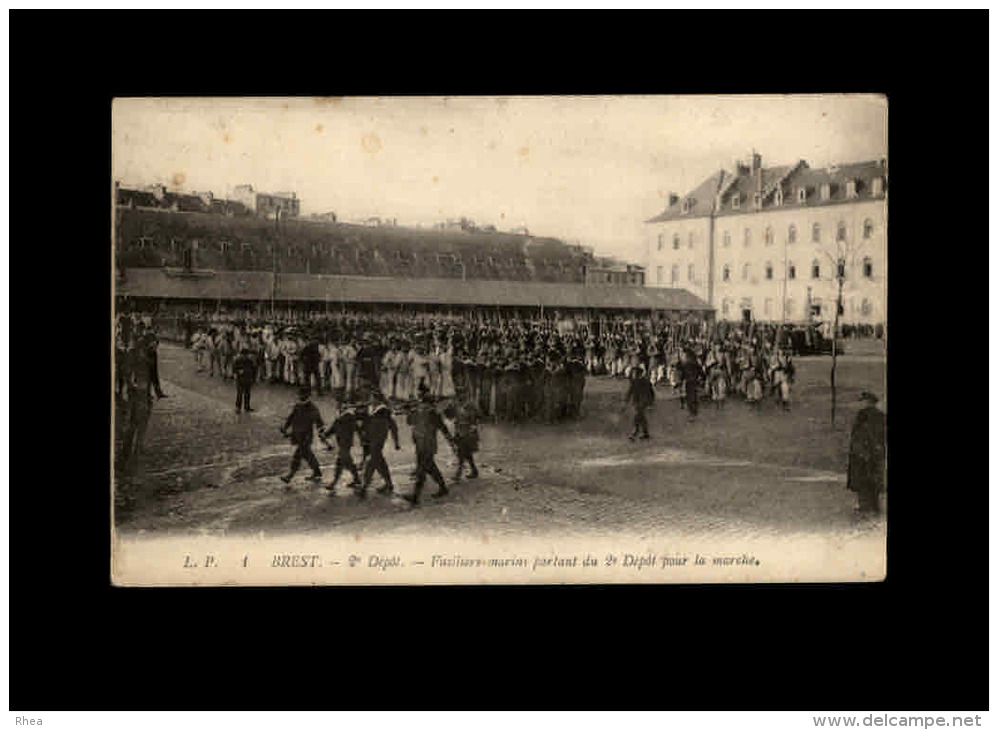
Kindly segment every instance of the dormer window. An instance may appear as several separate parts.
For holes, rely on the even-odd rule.
[[[736,210],[740,208],[740,195],[736,193],[732,196],[731,201],[732,208]]]
[[[879,177],[875,177],[872,181],[872,193],[874,196],[878,196],[882,194],[883,190],[883,180]]]
[[[846,196],[851,199],[857,197],[856,187],[856,183],[853,179],[846,182]]]
[[[694,199],[688,198],[683,201],[682,210],[683,214],[689,214],[693,212],[694,204]]]
[[[807,192],[805,186],[797,189],[797,199],[800,204],[805,204],[807,200]]]
[[[831,196],[831,186],[827,183],[823,183],[820,188],[821,200],[829,200]]]
[[[783,192],[782,188],[778,188],[775,193],[774,198],[774,204],[778,207],[783,205]]]

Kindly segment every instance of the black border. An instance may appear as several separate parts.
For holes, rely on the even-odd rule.
[[[965,276],[952,297],[926,278],[926,203],[941,203],[944,189],[987,190],[969,182],[987,123],[987,14],[763,13],[423,13],[31,13],[11,11],[11,239],[20,258],[15,281],[36,284],[30,295],[15,293],[15,312],[28,311],[50,374],[31,375],[32,406],[15,414],[41,414],[54,428],[28,424],[17,431],[41,436],[32,478],[10,481],[10,708],[14,709],[372,709],[377,708],[986,709],[987,673],[979,664],[987,638],[986,493],[956,458],[972,453],[949,390],[960,349],[938,360],[930,354],[935,310],[960,302],[954,320],[971,311]],[[106,508],[109,339],[85,323],[108,311],[110,99],[117,95],[752,93],[837,92],[886,92],[890,105],[890,372],[891,517],[888,579],[882,584],[828,586],[373,589],[113,589],[108,576],[109,520]],[[986,219],[961,195],[959,220]],[[34,207],[30,215],[19,215],[18,196],[28,190]],[[928,386],[917,373],[942,371]],[[958,442],[941,438],[956,425]]]

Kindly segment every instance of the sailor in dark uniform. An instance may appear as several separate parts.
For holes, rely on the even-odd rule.
[[[289,437],[296,448],[292,457],[289,473],[281,478],[288,485],[304,459],[312,469],[312,474],[309,479],[316,482],[321,481],[321,468],[311,448],[313,437],[313,432],[316,427],[321,430],[324,425],[319,409],[310,401],[310,388],[304,386],[299,389],[299,401],[294,407],[281,429],[282,434]]]
[[[396,450],[400,450],[397,425],[382,393],[375,396],[375,402],[369,415],[364,419],[362,437],[367,442],[370,453],[363,470],[363,483],[357,495],[364,499],[375,471],[382,477],[384,484],[377,489],[378,493],[392,493],[394,489],[391,475],[383,454],[383,448],[390,433]]]
[[[355,435],[357,431],[357,415],[353,408],[346,404],[340,404],[338,416],[329,427],[324,435],[328,437],[331,433],[335,437],[337,449],[334,477],[333,481],[325,487],[328,491],[333,491],[343,471],[349,471],[352,477],[351,488],[357,488],[362,482],[358,469],[352,458],[351,452]]]
[[[424,384],[419,390],[420,402],[408,416],[407,421],[411,427],[416,454],[415,490],[412,495],[403,497],[414,506],[418,505],[427,474],[437,482],[439,489],[433,496],[437,498],[445,496],[449,491],[434,459],[437,449],[437,431],[442,432],[448,441],[452,443],[452,437],[431,399],[428,387]]]

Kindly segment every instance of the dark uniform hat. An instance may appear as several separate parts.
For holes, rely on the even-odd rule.
[[[873,404],[878,402],[877,396],[872,393],[868,391],[863,391],[860,395],[860,401],[867,401]]]
[[[311,389],[309,385],[304,385],[299,387],[298,395],[300,399],[304,400],[309,398],[311,394]]]

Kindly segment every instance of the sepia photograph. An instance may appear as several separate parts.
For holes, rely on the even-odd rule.
[[[872,94],[712,96],[202,97],[115,98],[111,110],[111,434],[111,579],[118,586],[462,585],[850,583],[881,581],[887,576],[887,290],[888,100]]]

